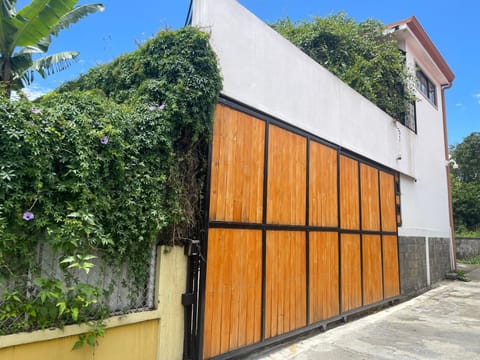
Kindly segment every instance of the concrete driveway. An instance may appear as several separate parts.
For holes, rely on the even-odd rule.
[[[334,360],[353,359],[458,359],[480,359],[480,267],[470,267],[467,275],[472,282],[448,281],[440,283],[438,287],[418,297],[374,314],[348,323],[312,337],[260,356],[257,353],[256,359],[270,360],[293,359],[299,360],[328,359]]]

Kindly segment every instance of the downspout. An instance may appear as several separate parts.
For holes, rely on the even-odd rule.
[[[445,91],[446,90],[452,87],[452,82],[441,85],[441,92],[443,119],[444,136],[445,154],[446,165],[447,183],[448,193],[450,226],[451,232],[452,254],[453,264],[451,264],[453,270],[456,270],[456,241],[454,227],[453,208],[452,201],[452,197],[450,177],[450,167],[449,163],[448,140],[447,131],[446,114]]]

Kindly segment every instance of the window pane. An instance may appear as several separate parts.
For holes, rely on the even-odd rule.
[[[428,97],[436,106],[436,92],[435,85],[433,83],[429,82],[429,90]]]
[[[405,118],[405,123],[404,125],[413,131],[416,132],[416,124],[415,115],[416,117],[415,110],[415,104],[414,102],[407,104],[407,112]]]
[[[417,89],[422,93],[432,102],[436,105],[437,104],[436,95],[436,88],[435,84],[432,83],[421,70],[417,70],[416,72],[417,84]]]
[[[425,95],[427,95],[427,80],[423,73],[421,71],[417,71],[417,87],[421,93],[422,92]]]

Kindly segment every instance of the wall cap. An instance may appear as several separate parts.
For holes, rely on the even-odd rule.
[[[10,335],[0,336],[0,349],[15,346],[32,343],[51,340],[66,337],[73,336],[88,332],[91,328],[85,324],[75,324],[66,326],[62,329],[51,329],[39,330],[31,332],[24,332]],[[160,320],[160,314],[159,310],[154,310],[128,314],[112,317],[105,319],[106,328],[108,329],[153,320]]]

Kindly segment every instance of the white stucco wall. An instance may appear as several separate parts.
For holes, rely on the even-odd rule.
[[[443,154],[443,141],[437,142],[442,130],[441,112],[432,113],[421,104],[417,109],[418,119],[424,116],[435,117],[435,121],[418,121],[418,135],[404,127],[302,52],[234,0],[194,0],[192,24],[211,34],[211,43],[218,57],[223,77],[223,94],[375,161],[402,173],[402,202],[404,218],[402,231],[403,235],[417,235],[421,232],[434,232],[439,236],[449,236],[448,207],[444,193],[445,185],[444,161],[435,156],[425,158],[425,154]]]
[[[420,53],[418,46],[413,37],[407,37],[404,46],[407,53],[407,62],[410,69],[414,70],[417,64],[422,70],[437,86],[437,105],[432,104],[423,94],[416,90],[417,131],[414,157],[416,164],[416,176],[415,181],[406,177],[402,177],[401,182],[403,227],[399,229],[399,235],[442,237],[451,237],[449,218],[448,195],[448,188],[446,171],[445,148],[443,128],[443,111],[441,97],[440,75],[435,70],[431,63],[425,60],[425,54]]]

